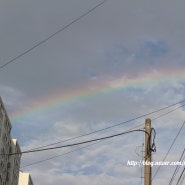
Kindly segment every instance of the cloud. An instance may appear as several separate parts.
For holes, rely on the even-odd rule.
[[[84,185],[88,183],[88,184],[93,185],[101,184],[106,185],[104,184],[108,185],[115,184],[120,185],[124,183],[128,183],[128,180],[122,178],[120,179],[106,175],[107,174],[93,175],[87,176],[81,175],[75,176],[68,174],[64,174],[56,175],[52,176],[48,174],[43,174],[45,173],[41,174],[38,180],[38,183],[40,183],[44,181],[40,179],[44,179],[47,181],[44,182],[50,184],[54,184],[58,185],[61,182],[65,185],[71,184]],[[133,178],[132,182],[129,183],[132,185],[136,179]],[[47,178],[48,178],[47,180],[45,179]]]
[[[167,47],[165,42],[161,41],[154,42],[150,41],[147,41],[144,46],[145,53],[146,55],[144,56],[151,57],[158,57],[166,55],[168,51],[168,47]]]
[[[59,135],[59,132],[61,136],[62,134],[64,138],[66,136],[70,137],[68,136],[73,136],[75,135],[84,133],[84,132],[87,128],[82,124],[84,123],[78,123],[74,121],[65,120],[65,121],[60,122],[56,122],[54,125],[54,130],[56,131],[53,131],[57,134],[58,133]]]

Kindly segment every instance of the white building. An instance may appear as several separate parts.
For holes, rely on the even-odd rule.
[[[21,172],[20,170],[19,177],[19,184],[17,185],[33,185],[33,182],[31,177],[29,173]]]
[[[11,155],[9,156],[8,169],[8,175],[9,173],[8,178],[7,185],[18,185],[19,173],[20,166],[21,154],[17,154],[15,155]],[[20,153],[21,151],[18,143],[16,139],[12,139],[11,142],[10,153]]]

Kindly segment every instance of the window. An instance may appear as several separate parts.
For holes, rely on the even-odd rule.
[[[8,161],[7,168],[9,169],[11,167],[11,163],[9,162]]]
[[[7,139],[6,134],[4,134],[3,137],[3,142],[6,143]]]
[[[9,181],[10,176],[9,172],[7,172],[6,179],[6,181]]]
[[[0,162],[0,168],[2,168],[3,170],[4,166],[4,162],[1,157]]]
[[[13,152],[12,151],[12,146],[10,146],[9,149],[9,153]]]

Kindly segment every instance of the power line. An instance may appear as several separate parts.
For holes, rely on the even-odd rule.
[[[54,156],[47,158],[43,160],[38,161],[33,163],[28,164],[22,167],[23,168],[33,165],[41,163],[52,159],[66,155],[77,151],[82,149],[87,148],[97,143],[94,143],[89,145],[88,145],[84,147],[79,148],[75,150],[73,150],[69,152]],[[159,118],[168,114],[178,109],[179,108],[185,106],[183,105],[182,105],[178,107],[165,113],[160,115],[155,118],[152,119],[152,121],[159,119]],[[132,130],[139,127],[143,125],[144,124],[140,124],[136,126],[133,128],[128,130]],[[73,139],[74,138],[69,138],[71,139],[60,141],[63,142],[68,141]],[[179,102],[175,104],[171,105],[172,106],[176,105],[177,104],[184,102],[182,101],[180,102]],[[49,145],[45,145],[44,147],[48,146],[52,145],[51,144]],[[38,148],[34,148],[34,149],[38,149],[43,147],[39,147]],[[79,137],[83,137],[81,136],[76,137],[75,139]],[[98,143],[103,141],[101,141],[97,142]]]
[[[181,177],[181,181],[179,185],[183,185],[182,184],[185,178],[185,173],[183,171],[184,174],[182,178]]]
[[[137,130],[132,130],[116,134],[108,136],[95,139],[85,141],[71,144],[59,146],[47,148],[33,150],[29,150],[21,152],[10,153],[6,154],[0,154],[3,155],[17,155],[29,153],[32,153],[44,151],[53,150],[63,148],[74,146],[80,145],[83,144],[92,142],[99,141],[115,137],[130,133],[135,132],[144,132],[148,134],[145,130],[141,129],[135,129]]]
[[[52,159],[65,155],[69,153],[71,153],[82,149],[91,146],[91,145],[89,145],[84,147],[83,147],[76,150],[71,151],[66,153],[51,157],[48,158],[43,160],[39,161],[23,166],[23,168],[29,166],[44,162],[49,160]],[[152,118],[152,122],[154,120],[160,119],[159,118],[168,114],[176,110],[181,107],[185,106],[183,105],[182,105],[178,107],[165,113],[160,115],[153,119]],[[80,137],[82,137],[85,135],[80,135],[82,136],[78,136],[74,138],[69,138],[71,139],[61,141],[57,143],[51,143],[53,144],[42,146],[44,147],[56,144],[67,141],[74,139],[76,139]],[[178,102],[167,107],[161,108],[163,109],[155,110],[158,111],[164,109],[166,109],[172,106],[174,106],[180,103],[183,103],[185,100]],[[135,127],[131,129],[134,129],[143,125],[144,124],[140,124]],[[40,147],[36,148],[32,149],[32,150],[41,148],[43,147]],[[95,144],[97,143],[93,143],[92,145],[94,144]],[[87,134],[89,135],[92,133]],[[146,113],[145,117],[147,115]]]
[[[170,147],[167,152],[162,161],[164,161],[167,157],[172,148],[178,137],[180,133],[184,126],[185,122],[185,121],[184,121],[179,130],[172,143],[170,146]],[[153,180],[159,171],[161,167],[161,165],[159,165],[157,169],[152,178],[152,182]]]
[[[90,144],[84,147],[79,148],[75,150],[70,151],[65,153],[50,157],[39,161],[28,164],[22,167],[23,168],[33,165],[48,161],[52,159],[60,157],[74,152],[78,151],[82,149],[87,148],[91,146],[104,141],[105,140],[101,140],[95,143],[91,144]],[[135,129],[141,126],[141,124],[138,125],[131,129],[127,130],[128,131]]]
[[[52,159],[60,157],[65,155],[70,154],[83,149],[87,148],[96,144],[100,142],[101,142],[103,141],[98,141],[98,142],[90,144],[86,146],[78,148],[79,149],[69,151],[69,152],[64,153],[54,156],[48,158],[38,161],[25,165],[20,168],[23,168],[37,164],[48,161]]]
[[[33,149],[38,149],[54,145],[65,142],[77,139],[82,137],[91,135],[95,133],[110,129],[114,127],[115,127],[126,124],[126,123],[131,122],[136,120],[150,115],[161,111],[169,108],[174,106],[178,104],[182,104],[185,100],[183,100],[181,101],[168,106],[162,108],[146,114],[141,115],[131,119],[127,120],[123,122],[120,122],[120,123],[109,126],[102,129],[97,130],[81,135],[74,137],[64,140],[59,141],[45,145],[38,147],[37,147]],[[152,120],[152,121],[157,119],[170,113],[184,106],[185,106],[185,104],[183,104],[176,108],[153,119]]]
[[[185,105],[185,104],[182,105],[176,108],[165,113],[160,115],[153,119],[152,120],[152,121],[156,120],[160,118],[173,112],[180,108],[184,107]]]
[[[181,168],[179,167],[181,166],[177,165],[175,170],[170,180],[169,185],[171,185],[175,177],[178,172],[178,170]],[[183,158],[185,151],[185,147],[180,157],[179,162],[183,160],[182,158]]]
[[[104,1],[98,4],[80,16],[69,23],[54,33],[49,36],[43,40],[37,43],[33,46],[30,48],[26,50],[22,53],[13,58],[4,64],[0,66],[0,70],[1,69],[5,67],[11,63],[15,62],[18,59],[25,55],[33,50],[46,42],[50,39],[57,35],[68,28],[69,27],[73,24],[77,22],[92,12],[96,9],[101,6],[109,0],[104,0]]]
[[[181,179],[183,174],[184,174],[185,170],[185,166],[182,172],[179,177],[177,182],[176,185],[178,185]],[[184,178],[183,179],[184,181]]]
[[[62,154],[50,157],[46,159],[32,163],[29,164],[22,167],[23,168],[37,164],[48,161],[52,159],[56,158],[69,154],[85,148],[87,148],[91,146],[91,144],[90,145],[83,147],[80,148],[76,150],[73,150],[69,152]],[[154,120],[158,119],[165,115],[169,113],[168,111],[167,113],[160,115],[153,119]],[[140,127],[145,123],[141,123],[143,124],[140,124],[131,129],[130,129],[127,131],[132,130],[136,128]],[[92,145],[97,144],[95,143],[93,143]],[[103,141],[101,141],[97,142],[98,143]],[[35,148],[33,149],[37,149],[39,148]]]

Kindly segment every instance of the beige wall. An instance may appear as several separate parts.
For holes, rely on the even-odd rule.
[[[29,173],[21,172],[19,174],[19,184],[17,185],[33,185],[33,183],[31,177]]]

